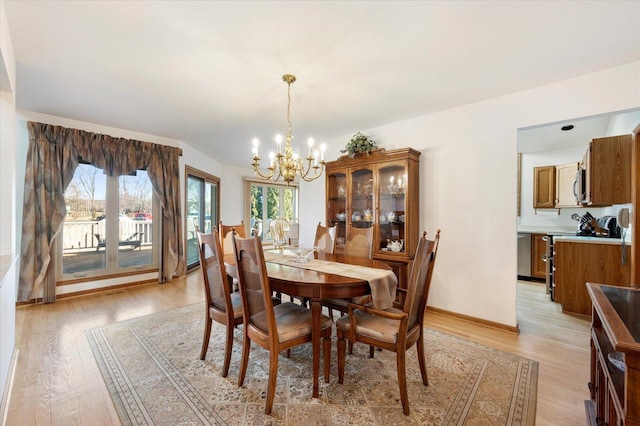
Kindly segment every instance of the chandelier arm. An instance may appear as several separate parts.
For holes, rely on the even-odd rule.
[[[321,161],[317,164],[312,166],[313,157],[307,157],[308,165],[305,172],[301,162],[300,166],[300,171],[299,175],[304,181],[309,182],[313,181],[321,176],[325,168],[325,162]],[[312,169],[314,170],[314,174],[312,176],[308,176]]]
[[[275,168],[273,167],[269,167],[266,169],[271,171],[271,173],[265,175],[260,172],[259,165],[259,156],[258,158],[257,156],[253,158],[252,166],[253,164],[254,171],[256,175],[263,179],[271,179],[275,173]]]

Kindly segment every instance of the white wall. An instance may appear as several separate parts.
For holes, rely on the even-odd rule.
[[[0,79],[2,83],[0,94],[0,183],[0,251],[0,401],[4,404],[8,395],[8,385],[11,373],[10,369],[15,350],[15,308],[18,258],[17,251],[16,223],[19,219],[16,210],[16,159],[19,151],[16,147],[15,108],[15,59],[10,35],[8,31],[4,2],[0,3]],[[0,422],[4,421],[4,412],[0,412]]]
[[[638,111],[633,111],[625,113],[617,114],[611,118],[607,131],[607,134],[604,136],[613,136],[632,133],[637,126],[640,125],[640,110]]]
[[[420,227],[432,235],[438,227],[442,230],[440,250],[432,284],[429,304],[438,308],[511,326],[516,326],[516,223],[517,135],[518,129],[562,120],[636,108],[640,106],[640,60],[629,64],[538,88],[384,126],[363,131],[389,149],[410,146],[422,152],[420,164]],[[309,199],[308,210],[324,209],[324,201],[318,197]],[[325,142],[329,146],[344,147],[351,134]]]

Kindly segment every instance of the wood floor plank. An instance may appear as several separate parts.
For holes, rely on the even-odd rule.
[[[10,398],[7,425],[43,424],[52,425],[119,425],[119,419],[93,356],[84,331],[95,327],[203,301],[201,277],[197,272],[165,284],[152,284],[63,299],[53,304],[21,306],[16,311],[16,343],[19,351],[13,388]],[[564,315],[558,305],[549,301],[542,285],[526,282],[518,282],[518,318],[520,335],[428,311],[426,317],[428,327],[540,362],[536,422],[537,426],[554,425],[584,425],[586,420],[583,402],[588,396],[587,385],[589,373],[589,318]]]

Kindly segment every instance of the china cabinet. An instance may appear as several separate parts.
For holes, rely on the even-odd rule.
[[[398,277],[399,285],[405,288],[408,271],[408,266],[414,256],[419,234],[419,160],[420,152],[410,148],[390,150],[378,149],[365,154],[356,154],[352,159],[345,155],[336,160],[326,164],[326,218],[328,226],[337,226],[336,241],[336,252],[342,252],[348,231],[350,227],[366,228],[374,226],[373,258],[384,261],[390,265]]]

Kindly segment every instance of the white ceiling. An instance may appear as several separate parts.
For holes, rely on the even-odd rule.
[[[247,166],[252,137],[266,141],[286,130],[286,84],[280,79],[283,73],[295,73],[299,79],[292,87],[292,131],[298,143],[310,136],[322,141],[357,131],[535,87],[635,61],[640,59],[640,1],[409,1],[333,1],[261,2],[237,1],[4,1],[17,63],[17,108],[181,140],[222,162]]]

